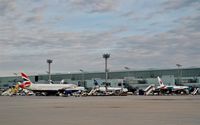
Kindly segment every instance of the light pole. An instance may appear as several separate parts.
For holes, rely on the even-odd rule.
[[[129,77],[129,73],[130,69],[129,67],[124,67],[126,71],[127,69],[127,77]]]
[[[106,53],[107,54],[103,54],[103,58],[105,59],[105,81],[107,85],[108,74],[107,63],[107,61],[110,56],[110,54]]]
[[[84,70],[80,69],[80,70],[82,73],[82,83],[84,83]]]
[[[51,83],[51,63],[54,61],[50,59],[47,59],[48,67],[48,71],[49,79],[49,83]]]
[[[178,84],[180,85],[182,81],[182,72],[180,68],[183,66],[180,64],[176,64],[177,68],[178,67],[177,71],[178,75]]]

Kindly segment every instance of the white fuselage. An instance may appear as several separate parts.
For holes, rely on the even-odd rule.
[[[177,90],[188,89],[190,87],[186,86],[174,86],[170,85],[172,86],[168,85],[164,85],[162,86],[158,86],[158,88],[163,89],[170,89]]]
[[[128,92],[128,89],[127,88],[115,87],[107,87],[107,91],[117,91]],[[101,91],[106,91],[106,87],[99,87],[98,89]]]
[[[33,91],[36,90],[43,91],[41,90],[49,91],[47,90],[52,91],[58,91],[64,89],[72,89],[77,88],[77,85],[73,84],[32,84],[26,89],[29,89]]]

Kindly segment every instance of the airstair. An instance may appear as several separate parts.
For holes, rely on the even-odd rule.
[[[195,95],[196,95],[199,89],[200,88],[195,88],[193,92],[190,94]]]
[[[1,94],[3,96],[11,96],[17,93],[19,89],[19,85],[17,83],[16,85],[8,89]]]
[[[94,87],[88,94],[90,96],[91,95],[95,95],[97,90],[99,90],[99,88],[98,87]]]
[[[8,89],[1,94],[3,96],[11,96],[12,94],[12,89],[10,88]]]
[[[150,85],[144,90],[145,94],[145,95],[149,95],[154,89],[155,91],[155,86],[156,85],[152,84]]]

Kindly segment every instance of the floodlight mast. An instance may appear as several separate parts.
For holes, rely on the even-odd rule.
[[[108,74],[107,63],[108,58],[110,58],[110,54],[106,53],[104,55],[103,53],[103,57],[105,60],[105,81],[107,85]]]
[[[178,71],[177,75],[178,73],[177,77],[178,75],[178,84],[180,85],[182,82],[182,73],[181,69],[182,65],[180,64],[176,64],[177,68],[178,67],[177,71]]]
[[[80,71],[82,74],[82,82],[83,84],[85,80],[83,79],[85,79],[84,76],[84,70],[82,69],[80,69]]]
[[[48,80],[50,84],[51,82],[51,63],[54,61],[51,59],[47,59],[48,67],[48,72],[49,80]]]

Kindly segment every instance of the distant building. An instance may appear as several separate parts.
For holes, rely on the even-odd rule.
[[[133,80],[136,79],[143,84],[144,84],[142,80],[146,80],[147,83],[153,83],[157,82],[156,79],[157,76],[163,77],[163,80],[168,84],[178,84],[183,83],[181,84],[192,83],[199,84],[200,86],[200,68],[184,68],[180,69],[153,69],[141,70],[133,71],[135,70],[123,71],[117,71],[109,72],[108,75],[108,79],[113,79],[110,81],[116,81],[117,79],[121,79],[128,80],[131,84],[131,80],[134,84]],[[63,79],[67,79],[73,81],[73,82],[78,84],[79,83],[77,82],[82,80],[83,74],[81,73],[72,73],[68,74],[52,74],[52,77],[51,77],[53,81],[60,81]],[[84,79],[87,85],[91,86],[93,83],[94,78],[98,79],[102,79],[99,81],[103,81],[105,78],[105,73],[103,72],[85,72],[84,75]],[[0,77],[0,87],[5,87],[10,86],[18,81],[22,81],[23,80],[19,77],[14,76],[12,77]],[[39,75],[31,76],[30,77],[32,81],[33,82],[48,81],[48,77],[49,78],[47,74],[43,75]]]

